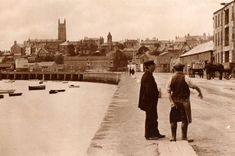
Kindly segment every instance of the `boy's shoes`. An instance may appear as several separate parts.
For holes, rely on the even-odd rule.
[[[193,139],[189,139],[185,138],[187,139],[181,139],[187,141],[190,143],[195,141]]]
[[[170,142],[174,142],[172,141],[176,142],[176,138],[172,138],[171,137]]]

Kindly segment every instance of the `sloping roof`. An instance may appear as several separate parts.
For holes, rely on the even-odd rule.
[[[36,42],[37,43],[44,42],[48,43],[49,42],[62,42],[60,40],[56,39],[28,39],[28,42]]]
[[[186,41],[185,37],[178,37],[175,42],[185,42]]]
[[[211,51],[213,51],[213,41],[208,41],[210,42],[207,42],[203,44],[201,44],[197,46],[185,53],[180,56],[181,57],[192,55],[193,55],[206,52]]]
[[[2,62],[5,57],[4,56],[2,57],[1,55],[0,60],[0,64]]]
[[[69,41],[66,41],[60,44],[61,46],[65,46],[69,45]]]
[[[162,55],[168,54],[168,52],[164,52],[159,55],[160,56],[164,56]]]
[[[43,48],[39,48],[36,52],[36,54],[38,54],[42,52],[45,53],[49,53],[47,49],[46,51],[46,49],[42,47]]]
[[[39,62],[38,65],[42,67],[43,66],[51,66],[56,62]]]
[[[132,51],[130,52],[134,51],[138,51],[138,48],[136,47],[132,47],[134,48],[124,48],[123,51]]]
[[[8,68],[12,66],[12,64],[10,63],[0,63],[0,68]]]

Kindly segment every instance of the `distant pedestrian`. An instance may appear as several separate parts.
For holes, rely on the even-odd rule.
[[[135,71],[133,67],[131,74],[132,73],[133,76],[135,73]]]
[[[182,122],[181,128],[182,130],[182,140],[194,141],[192,140],[188,140],[187,133],[188,128],[188,124],[192,122],[191,112],[190,97],[190,89],[188,88],[196,89],[199,94],[198,97],[203,98],[202,92],[201,91],[199,87],[192,83],[189,79],[185,78],[183,71],[184,66],[181,62],[177,62],[174,66],[175,72],[170,79],[167,85],[167,89],[169,94],[169,98],[171,105],[170,117],[170,121],[172,137],[169,141],[176,141],[177,127],[177,122]]]
[[[157,139],[165,137],[165,135],[161,135],[158,129],[158,116],[157,109],[158,99],[159,93],[157,85],[153,76],[153,73],[155,69],[155,65],[154,61],[148,61],[144,63],[145,71],[141,79],[140,93],[139,96],[139,103],[138,107],[142,110],[146,112],[145,129],[145,138],[148,140],[157,140]]]

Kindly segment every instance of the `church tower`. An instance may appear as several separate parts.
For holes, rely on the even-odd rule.
[[[112,51],[113,50],[112,37],[111,33],[109,31],[109,33],[107,37],[108,51]]]
[[[60,19],[58,19],[58,40],[65,41],[66,41],[66,21],[64,18],[64,23],[60,23]]]

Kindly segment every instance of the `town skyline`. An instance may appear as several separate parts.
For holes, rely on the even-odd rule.
[[[28,39],[57,39],[57,19],[66,19],[67,35],[67,40],[79,40],[85,37],[102,37],[106,38],[108,32],[111,32],[114,41],[119,41],[125,39],[142,39],[155,37],[161,40],[174,40],[176,36],[183,36],[189,33],[191,35],[201,35],[204,33],[213,35],[213,13],[222,7],[219,3],[226,2],[232,2],[228,0],[223,1],[221,0],[197,0],[199,1],[187,0],[178,1],[174,0],[168,0],[155,2],[154,0],[141,1],[127,0],[113,1],[111,2],[106,0],[86,1],[63,0],[55,1],[30,1],[29,4],[26,0],[22,0],[15,5],[15,0],[4,1],[6,0],[0,0],[1,2],[0,11],[1,9],[0,19],[1,23],[7,23],[0,25],[0,50],[8,50],[13,44],[15,40],[20,43]]]

